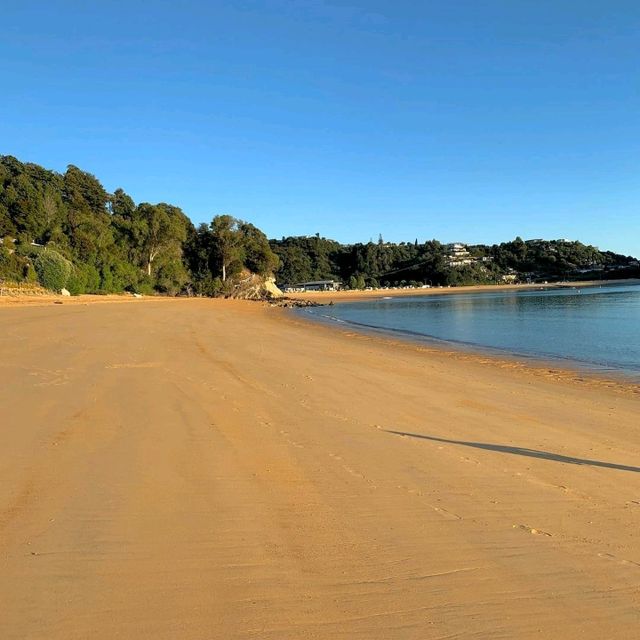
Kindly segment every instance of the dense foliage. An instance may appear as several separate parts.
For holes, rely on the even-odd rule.
[[[37,282],[53,290],[68,289],[71,293],[135,291],[148,293],[214,295],[224,293],[246,270],[266,276],[275,272],[279,284],[294,284],[308,281],[334,279],[354,288],[412,284],[453,285],[502,282],[506,278],[523,281],[574,279],[581,277],[628,277],[640,275],[637,261],[573,241],[516,240],[498,245],[467,246],[461,258],[452,254],[452,248],[435,240],[393,243],[383,241],[346,245],[318,236],[292,237],[269,241],[256,226],[227,215],[216,216],[211,223],[195,227],[181,209],[168,203],[137,203],[120,188],[109,194],[96,177],[70,164],[64,175],[9,156],[0,156],[0,279]]]
[[[21,162],[10,156],[0,157],[0,278],[20,281],[31,280],[53,290],[68,289],[72,293],[94,292],[99,293],[130,291],[176,294],[185,290],[211,294],[223,292],[227,274],[234,275],[243,268],[262,273],[274,271],[278,260],[270,248],[266,236],[254,226],[227,216],[216,216],[210,226],[203,225],[197,231],[180,208],[166,203],[136,203],[120,188],[109,194],[94,176],[71,165],[63,175],[33,164]]]
[[[272,248],[281,260],[277,274],[278,283],[285,285],[317,280],[332,279],[339,280],[353,288],[406,285],[458,285],[502,282],[509,278],[515,281],[535,281],[564,279],[636,277],[640,275],[637,259],[600,250],[578,242],[562,240],[536,240],[524,241],[518,238],[511,242],[493,245],[471,245],[465,248],[467,255],[457,259],[452,253],[452,248],[437,241],[389,243],[383,241],[345,245],[318,236],[308,237],[290,237],[271,241]]]

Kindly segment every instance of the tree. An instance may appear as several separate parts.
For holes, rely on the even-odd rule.
[[[91,213],[99,214],[105,212],[108,199],[108,195],[101,184],[96,177],[89,173],[83,171],[73,165],[69,165],[64,176],[64,183],[63,194],[65,201],[69,204],[72,209],[79,210],[88,209]]]
[[[184,215],[178,208],[162,203],[155,205],[147,203],[141,203],[136,209],[132,226],[133,236],[140,254],[140,260],[145,269],[148,276],[152,277],[152,267],[157,258],[162,255],[176,258],[181,257],[182,245],[186,239],[186,231]]]
[[[32,163],[24,163],[11,156],[0,156],[0,258],[0,278],[19,280],[39,278],[40,282],[57,289],[66,279],[66,287],[76,293],[87,291],[129,291],[175,293],[187,288],[203,295],[216,295],[224,291],[223,282],[244,268],[265,276],[274,271],[281,284],[326,279],[340,279],[356,288],[381,282],[392,284],[403,281],[458,284],[499,280],[504,273],[513,271],[524,280],[550,280],[562,277],[578,277],[591,270],[605,277],[637,277],[639,268],[635,259],[574,241],[517,239],[497,246],[478,245],[469,247],[474,264],[453,266],[446,250],[438,241],[389,243],[378,237],[378,242],[343,245],[318,234],[269,241],[255,225],[222,215],[197,230],[179,208],[166,203],[137,205],[121,188],[109,195],[96,177],[70,164],[64,175]],[[48,253],[37,257],[42,248],[44,244]]]
[[[119,188],[114,191],[113,195],[110,196],[108,204],[111,214],[115,216],[118,216],[124,219],[131,219],[134,215],[136,206],[133,200],[129,195],[125,193],[123,189]]]
[[[279,260],[279,267],[277,273],[277,278],[281,283],[292,284],[308,281],[313,279],[313,267],[312,260],[308,253],[300,246],[294,245],[272,245]]]
[[[220,215],[213,218],[211,225],[211,237],[214,261],[218,263],[221,273],[222,282],[225,282],[233,267],[239,268],[242,264],[243,255],[242,244],[242,234],[240,230],[240,221],[229,215]]]
[[[244,264],[250,271],[264,276],[271,275],[277,268],[279,264],[279,258],[271,249],[269,242],[265,234],[251,223],[243,222],[239,224],[239,230],[241,237],[241,243],[244,253]]]

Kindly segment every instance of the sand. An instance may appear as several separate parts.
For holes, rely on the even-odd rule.
[[[313,325],[257,303],[145,299],[116,304],[13,305],[0,310],[0,639],[259,639],[637,638],[640,621],[640,401],[639,387],[459,353],[454,354]]]
[[[545,284],[512,284],[490,285],[475,285],[451,287],[403,288],[352,290],[347,289],[335,291],[309,291],[286,294],[290,297],[317,302],[322,304],[352,302],[389,297],[408,297],[487,292],[572,288],[590,286],[596,286],[640,284],[640,279],[627,279],[625,280],[608,280],[594,281],[564,282]]]

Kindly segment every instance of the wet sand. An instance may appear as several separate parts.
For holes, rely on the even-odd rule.
[[[0,309],[0,637],[4,639],[161,639],[258,638],[262,639],[637,638],[640,618],[640,388],[463,353],[451,353],[320,326],[255,303],[202,300],[130,300],[116,304],[88,304],[11,304]]]

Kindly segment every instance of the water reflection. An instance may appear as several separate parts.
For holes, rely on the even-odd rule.
[[[609,369],[640,373],[640,285],[623,285],[592,288],[497,292],[390,299],[333,306],[329,312],[334,318],[367,326],[502,350],[524,355],[567,359]]]

